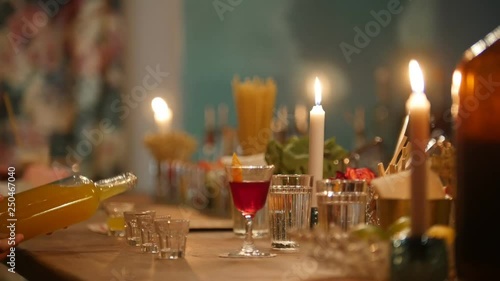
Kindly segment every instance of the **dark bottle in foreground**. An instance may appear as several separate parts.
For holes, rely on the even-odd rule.
[[[500,148],[500,26],[484,38],[467,50],[455,73],[455,91],[454,104],[455,126],[457,153],[457,203],[456,228],[457,234],[455,248],[456,268],[459,279],[463,281],[498,280],[500,276],[500,244],[496,241],[492,226],[498,223],[500,212],[500,178],[499,174]]]

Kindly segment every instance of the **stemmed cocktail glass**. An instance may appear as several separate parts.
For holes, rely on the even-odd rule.
[[[255,247],[252,235],[252,230],[253,218],[257,212],[264,207],[270,186],[270,182],[274,169],[273,165],[265,166],[226,166],[226,174],[231,190],[232,197],[234,205],[242,214],[246,220],[245,237],[243,245],[239,251],[219,255],[220,257],[239,258],[253,258],[272,257],[276,255],[260,251]]]

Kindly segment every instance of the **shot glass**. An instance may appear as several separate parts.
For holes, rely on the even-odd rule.
[[[137,220],[137,216],[141,214],[147,213],[151,213],[155,214],[155,211],[127,211],[129,212],[124,212],[125,226],[125,234],[127,241],[128,244],[132,246],[142,246],[141,229],[138,224]]]
[[[132,211],[136,204],[129,202],[106,202],[103,207],[107,215],[107,219],[106,221],[108,229],[108,235],[118,237],[125,237],[125,225],[124,212]]]
[[[272,176],[268,200],[269,208],[269,222],[272,248],[276,249],[285,250],[295,249],[299,247],[298,242],[291,239],[289,231],[302,231],[310,228],[311,201],[313,177],[309,175],[292,175],[280,174]]]
[[[141,243],[140,248],[142,252],[149,253],[157,253],[158,251],[157,241],[154,227],[154,223],[156,212],[150,212],[146,212],[142,213],[136,215],[138,228],[140,229],[141,236]]]
[[[334,227],[338,227],[346,231],[359,224],[366,223],[367,201],[367,185],[365,180],[335,180],[325,179],[316,182],[317,190],[317,198],[319,215],[319,221],[318,225],[322,230],[327,231]]]
[[[189,220],[181,219],[161,219],[154,222],[155,226],[156,233],[158,234],[159,240],[158,259],[177,259],[185,257],[187,236],[189,231]]]

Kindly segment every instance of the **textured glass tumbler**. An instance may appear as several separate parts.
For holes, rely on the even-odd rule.
[[[339,227],[343,230],[346,231],[359,224],[366,223],[367,197],[367,183],[363,180],[334,180],[326,179],[317,181],[317,196],[319,215],[319,222],[318,226],[326,232],[333,227]]]
[[[295,249],[299,247],[298,242],[292,240],[289,234],[290,231],[302,231],[310,228],[310,217],[313,177],[309,175],[282,175],[273,175],[271,181],[271,186],[268,197],[269,211],[269,221],[271,240],[271,244],[273,248],[282,250]]]
[[[158,246],[158,259],[176,259],[185,257],[187,237],[189,230],[189,220],[181,219],[156,219],[154,223],[155,230],[158,236],[159,243]]]

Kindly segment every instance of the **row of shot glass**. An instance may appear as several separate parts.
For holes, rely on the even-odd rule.
[[[124,212],[125,226],[125,237],[128,245],[139,247],[141,252],[147,253],[156,254],[159,259],[176,259],[185,257],[187,236],[189,231],[189,220],[171,218],[171,215],[157,216],[155,210],[148,210],[144,211],[128,211]]]

